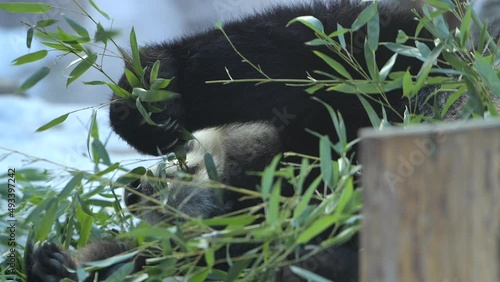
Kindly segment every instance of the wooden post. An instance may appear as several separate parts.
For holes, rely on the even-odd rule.
[[[500,282],[500,122],[483,122],[445,124],[438,126],[427,125],[387,131],[361,130],[361,159],[363,170],[362,182],[364,189],[364,224],[362,233],[361,260],[361,277],[363,282],[475,282]]]

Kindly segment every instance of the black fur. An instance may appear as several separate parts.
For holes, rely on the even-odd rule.
[[[113,129],[125,140],[140,152],[156,155],[159,149],[165,153],[171,151],[174,145],[183,142],[180,132],[181,127],[190,131],[234,122],[269,121],[280,129],[280,137],[286,150],[317,155],[317,138],[304,131],[305,127],[329,136],[333,139],[337,139],[325,108],[300,87],[288,87],[281,83],[269,83],[256,86],[255,83],[207,84],[206,81],[227,79],[226,67],[233,78],[264,78],[257,71],[239,57],[219,30],[212,29],[205,32],[166,43],[149,45],[142,49],[141,62],[150,68],[157,59],[162,62],[159,77],[174,78],[169,90],[180,94],[177,98],[160,103],[164,111],[152,115],[152,119],[159,124],[176,121],[179,125],[168,128],[145,124],[133,101],[123,100],[113,95],[110,111],[110,119]],[[272,78],[304,79],[316,70],[332,73],[331,68],[311,51],[318,50],[331,55],[324,47],[312,47],[304,44],[316,37],[311,30],[299,23],[286,26],[292,18],[304,15],[312,15],[322,21],[327,33],[335,31],[339,22],[344,28],[351,25],[364,6],[349,4],[347,0],[337,3],[277,7],[265,13],[255,15],[242,20],[225,24],[224,29],[235,46],[245,57]],[[371,125],[368,118],[357,97],[351,94],[318,91],[315,95],[341,112],[348,125],[348,139],[353,141],[359,128]],[[400,29],[407,34],[414,34],[418,23],[411,12],[397,11],[380,7],[381,42],[394,42]],[[365,64],[363,46],[366,35],[365,28],[354,33],[353,53],[358,62]],[[414,74],[420,69],[421,61],[400,55],[392,71],[410,70]],[[387,94],[389,101],[401,113],[405,106],[400,89]],[[381,46],[376,55],[379,69],[389,60],[393,52]],[[394,122],[400,121],[396,114],[389,111],[389,119]],[[119,83],[124,89],[131,90],[124,77]],[[346,66],[354,78],[361,78],[359,74]],[[333,56],[339,62],[343,62],[340,58]],[[380,105],[373,106],[380,111]],[[422,32],[421,37],[427,36]]]

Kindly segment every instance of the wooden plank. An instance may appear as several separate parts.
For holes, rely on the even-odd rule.
[[[384,131],[361,130],[361,161],[363,165],[364,209],[364,224],[362,234],[361,281],[368,282],[382,281],[387,282],[438,282],[470,282],[474,281],[489,282],[500,282],[500,122],[483,122],[445,124],[438,126],[418,126],[414,128]]]

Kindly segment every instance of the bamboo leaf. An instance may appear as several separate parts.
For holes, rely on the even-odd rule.
[[[41,80],[47,76],[50,72],[50,69],[47,67],[43,67],[33,74],[25,81],[23,83],[18,90],[18,92],[23,93],[35,85]]]
[[[59,192],[58,199],[61,200],[66,199],[71,193],[72,192],[80,186],[81,186],[81,182],[83,178],[83,173],[77,173],[66,185],[60,193]]]
[[[100,158],[94,159],[94,162],[98,163],[99,159],[101,159],[103,163],[107,165],[111,165],[111,162],[108,154],[104,146],[100,140],[96,139],[95,138],[92,142],[92,148],[95,156],[96,155]]]
[[[0,9],[2,9],[8,12],[13,13],[45,13],[51,10],[53,7],[49,5],[45,4],[38,3],[16,2],[8,2],[6,3],[0,3]]]
[[[324,61],[333,69],[345,78],[352,80],[352,77],[348,71],[339,63],[332,58],[318,51],[314,51],[314,53]]]
[[[309,242],[309,241],[334,224],[338,223],[341,219],[341,216],[337,215],[327,215],[329,216],[324,216],[319,218],[314,222],[305,230],[301,233],[297,239],[297,243],[301,243],[300,244]]]
[[[370,20],[371,20],[378,10],[378,3],[374,2],[367,7],[361,12],[352,25],[352,30],[355,31],[357,30],[366,24]]]
[[[87,30],[82,26],[75,21],[67,17],[64,17],[65,19],[74,31],[79,35],[84,38],[88,38],[90,41],[90,36]]]
[[[46,57],[48,53],[48,51],[46,50],[41,50],[39,51],[38,51],[21,56],[13,60],[12,63],[14,65],[20,65],[36,61],[40,60]]]
[[[66,120],[69,115],[69,113],[68,113],[54,119],[48,123],[40,127],[35,131],[37,132],[41,132],[51,128],[59,124],[60,124]]]
[[[303,24],[313,30],[314,32],[319,33],[324,33],[324,27],[322,23],[316,18],[312,16],[300,16],[288,22],[287,26],[288,26],[294,23],[299,22]]]
[[[137,77],[133,72],[126,68],[125,69],[125,75],[127,79],[128,82],[132,88],[141,87],[142,85],[140,81]]]
[[[94,8],[95,9],[104,17],[108,20],[112,20],[111,19],[108,14],[101,10],[96,4],[93,0],[89,0],[90,3]]]
[[[320,139],[319,149],[320,151],[320,164],[321,172],[323,176],[323,181],[329,186],[327,187],[333,188],[334,184],[334,179],[332,163],[331,146],[329,138],[326,136],[322,136]]]
[[[35,25],[36,27],[40,27],[42,28],[50,26],[58,22],[57,20],[53,19],[46,19],[42,20],[39,20]]]
[[[150,84],[152,84],[158,77],[159,70],[160,66],[160,60],[156,60],[154,64],[153,65],[150,76]]]
[[[28,29],[27,33],[26,44],[28,49],[32,48],[31,47],[32,42],[34,34],[34,28],[32,27]]]
[[[208,175],[211,180],[220,181],[215,163],[213,158],[211,154],[210,153],[206,153],[204,156],[204,162],[207,172]]]
[[[331,282],[331,280],[329,280],[315,273],[305,269],[295,266],[291,265],[293,266],[290,266],[290,270],[297,275],[302,278],[306,279],[307,281],[322,282]]]
[[[140,59],[140,54],[138,46],[137,41],[136,33],[134,28],[133,27],[130,33],[130,43],[132,54],[132,63],[135,74],[139,77],[143,77],[143,71]]]
[[[141,88],[134,88],[132,92],[132,95],[138,97],[141,101],[146,102],[155,102],[164,101],[173,98],[176,94],[172,92],[165,90],[148,90]]]
[[[71,72],[67,81],[66,87],[67,86],[68,86],[77,79],[81,76],[89,69],[93,66],[96,61],[98,57],[96,53],[91,53],[79,63],[77,65]]]
[[[50,200],[50,201],[44,214],[41,218],[38,231],[36,234],[37,241],[45,240],[49,233],[52,227],[56,220],[57,216],[58,206],[58,201],[55,199]]]

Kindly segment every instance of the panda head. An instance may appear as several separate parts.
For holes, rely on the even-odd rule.
[[[237,123],[216,127],[208,128],[193,132],[194,139],[187,142],[184,146],[186,153],[186,167],[179,166],[178,162],[171,161],[162,163],[150,168],[148,175],[130,184],[125,193],[125,202],[129,210],[137,217],[153,225],[163,222],[168,222],[175,218],[193,218],[197,217],[208,218],[244,208],[253,204],[240,201],[241,195],[223,188],[223,186],[210,180],[205,163],[205,156],[208,152],[213,159],[220,183],[230,186],[243,188],[254,189],[259,182],[258,176],[247,173],[262,171],[275,155],[279,154],[282,150],[277,128],[265,122],[255,122],[251,123]]]

